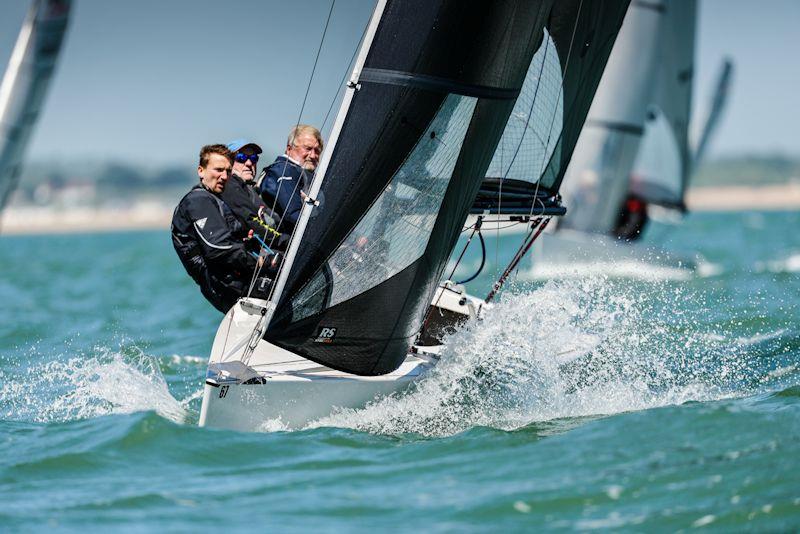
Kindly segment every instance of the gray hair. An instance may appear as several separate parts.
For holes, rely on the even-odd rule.
[[[287,141],[287,146],[294,146],[296,138],[305,135],[311,135],[316,138],[320,146],[321,151],[323,147],[323,140],[320,131],[316,127],[305,124],[300,124],[294,127],[293,127],[289,134]]]

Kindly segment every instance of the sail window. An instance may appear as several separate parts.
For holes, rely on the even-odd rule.
[[[682,172],[683,165],[677,139],[674,130],[664,114],[656,109],[646,127],[633,168],[633,172],[631,176],[630,192],[651,203],[661,204],[667,206],[681,206],[683,197],[684,178]]]
[[[326,300],[322,307],[330,307],[363,293],[400,272],[422,256],[431,234],[477,102],[476,98],[450,94],[443,102],[437,113],[407,158],[366,213],[307,285],[292,298],[293,319],[297,320],[320,311],[320,298]]]
[[[531,182],[536,182],[547,165],[560,138],[563,125],[563,81],[561,67],[556,47],[549,33],[544,31],[544,43],[535,54],[527,72],[523,86],[486,174],[489,178],[509,178]]]

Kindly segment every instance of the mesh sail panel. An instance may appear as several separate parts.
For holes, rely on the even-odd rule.
[[[563,81],[562,128],[549,162],[540,179],[541,187],[553,193],[557,192],[566,170],[618,32],[628,6],[628,1],[618,2],[612,0],[585,2],[578,0],[560,0],[554,4],[547,23],[547,28],[555,44],[561,66]]]
[[[527,72],[524,84],[507,124],[486,175],[490,178],[507,178],[531,182],[537,182],[547,162],[549,162],[561,133],[563,115],[562,74],[557,50],[549,33],[545,31],[544,43],[536,53]]]
[[[436,116],[421,137],[408,158],[397,171],[384,190],[355,227],[308,284],[291,298],[292,305],[296,312],[292,318],[298,320],[340,303],[370,289],[407,268],[421,256],[426,248],[476,104],[477,99],[450,94],[445,100]],[[322,298],[324,292],[330,293]]]

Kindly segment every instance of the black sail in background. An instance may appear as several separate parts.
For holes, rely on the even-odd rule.
[[[398,368],[419,330],[435,288],[502,133],[533,56],[543,40],[543,28],[554,12],[553,1],[505,0],[488,3],[457,0],[390,1],[385,8],[336,146],[331,156],[319,197],[277,308],[265,336],[268,341],[330,367],[361,375],[384,374]]]

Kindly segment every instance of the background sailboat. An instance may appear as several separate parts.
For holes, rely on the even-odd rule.
[[[67,26],[71,4],[70,0],[35,0],[31,5],[11,56],[10,61],[0,86],[0,210],[6,205],[20,175],[26,148],[42,107],[58,58]]]
[[[251,430],[258,421],[278,417],[293,426],[328,413],[335,406],[361,405],[378,394],[399,389],[437,363],[435,350],[409,351],[420,333],[445,267],[526,80],[536,81],[542,96],[533,99],[547,115],[548,143],[533,181],[544,196],[554,199],[623,17],[625,2],[540,1],[512,0],[487,4],[441,0],[420,2],[380,1],[375,9],[326,150],[288,250],[270,302],[243,300],[231,310],[220,326],[209,363],[200,424]],[[543,213],[540,203],[530,202],[532,215]],[[546,63],[557,76],[543,72]]]
[[[695,1],[631,3],[565,179],[562,193],[569,212],[559,221],[557,231],[545,237],[534,263],[569,264],[580,262],[629,260],[648,261],[657,255],[659,263],[675,266],[690,266],[685,258],[672,258],[661,250],[656,253],[624,245],[639,238],[647,220],[647,206],[653,204],[685,212],[684,196],[691,177],[717,125],[724,106],[731,70],[730,63],[724,66],[710,112],[697,148],[693,149],[689,139],[689,120],[691,115],[697,8]]]

